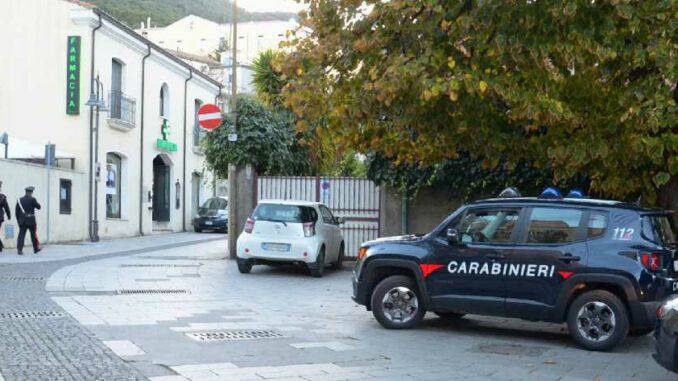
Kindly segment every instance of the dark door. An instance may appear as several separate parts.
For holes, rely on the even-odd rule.
[[[153,186],[153,220],[156,221],[165,222],[170,220],[170,169],[158,155],[153,162],[153,177],[154,181]]]
[[[433,241],[434,250],[433,263],[445,265],[443,269],[433,272],[427,279],[427,285],[434,308],[443,311],[489,314],[503,314],[506,294],[503,272],[508,259],[512,251],[521,208],[474,208],[468,210],[457,223],[452,223],[459,233],[460,242],[456,244],[450,243],[442,236]]]
[[[121,119],[121,108],[122,86],[122,65],[119,61],[113,60],[112,63],[112,69],[111,90],[109,104],[110,102],[110,114],[112,118]]]
[[[506,279],[507,291],[507,312],[512,316],[545,319],[553,312],[565,282],[575,274],[580,273],[586,263],[587,249],[585,240],[588,223],[584,223],[587,212],[578,208],[555,207],[535,207],[528,211],[526,221],[522,224],[520,238],[509,261],[509,267]]]

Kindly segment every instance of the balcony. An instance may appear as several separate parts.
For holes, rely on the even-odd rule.
[[[132,129],[136,126],[136,100],[118,90],[114,90],[109,92],[109,125],[114,128],[125,131]]]

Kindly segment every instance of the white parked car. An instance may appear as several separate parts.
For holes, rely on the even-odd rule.
[[[259,203],[246,223],[244,231],[237,240],[237,257],[238,268],[241,273],[249,273],[253,265],[260,264],[291,263],[302,264],[308,267],[314,277],[322,277],[326,265],[330,264],[335,268],[340,268],[344,258],[345,247],[342,233],[339,225],[344,221],[335,217],[329,209],[321,203],[301,201],[286,201],[266,200]]]

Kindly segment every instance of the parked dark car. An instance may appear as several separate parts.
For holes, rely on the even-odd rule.
[[[213,197],[205,201],[198,211],[198,215],[193,220],[193,224],[195,232],[202,232],[203,230],[207,230],[227,232],[228,226],[228,199],[224,197]]]
[[[657,315],[658,319],[654,335],[654,341],[655,351],[653,355],[656,362],[665,368],[673,372],[678,372],[678,296],[673,296],[666,301],[657,311]]]
[[[571,337],[582,347],[591,350],[608,350],[616,346],[629,334],[640,335],[653,332],[658,305],[678,289],[678,274],[669,212],[617,201],[559,197],[553,198],[501,198],[478,201],[461,207],[427,235],[385,238],[365,243],[360,248],[354,270],[353,299],[371,311],[382,326],[393,329],[411,328],[422,320],[427,310],[445,319],[456,319],[466,314],[494,315],[568,324]]]

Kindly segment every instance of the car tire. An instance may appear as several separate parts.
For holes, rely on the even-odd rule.
[[[466,315],[464,313],[448,312],[434,312],[440,319],[445,320],[456,320],[461,319],[461,318]]]
[[[388,329],[408,329],[417,325],[423,318],[426,312],[421,303],[421,298],[420,293],[414,280],[410,277],[402,275],[395,275],[386,278],[379,283],[375,288],[371,297],[371,305],[373,314],[377,321],[384,327]]]
[[[246,274],[250,273],[252,268],[252,264],[248,262],[244,261],[238,261],[237,265],[238,267],[239,272],[242,274]]]
[[[339,270],[343,267],[343,263],[345,255],[345,247],[343,242],[342,242],[338,253],[337,259],[333,264],[332,266],[334,270]]]
[[[576,343],[585,349],[593,351],[607,351],[619,344],[629,333],[629,315],[624,303],[615,295],[605,290],[596,290],[583,293],[572,302],[567,314],[567,322],[571,336]]]
[[[324,273],[325,267],[325,247],[323,246],[318,254],[314,263],[310,267],[310,272],[313,277],[318,278],[322,277]]]
[[[629,336],[638,337],[646,336],[647,335],[653,332],[654,332],[654,328],[640,328],[636,329],[631,329],[629,333]]]
[[[202,231],[202,229],[198,227],[194,227],[194,231],[197,233],[201,233]]]

